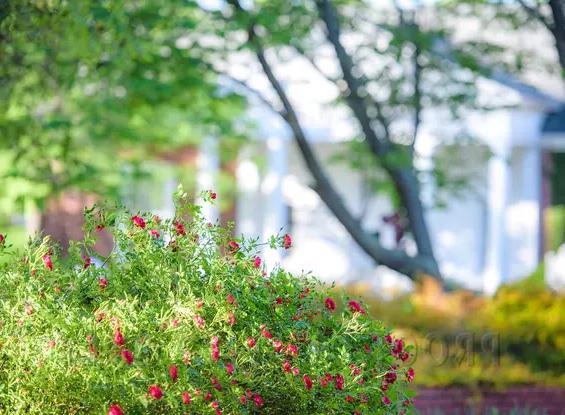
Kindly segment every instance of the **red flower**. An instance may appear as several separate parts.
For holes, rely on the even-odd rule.
[[[394,345],[392,349],[392,353],[393,355],[398,356],[403,350],[403,340],[401,339],[397,339],[394,341]]]
[[[245,395],[243,395],[238,399],[240,399],[240,403],[243,404],[245,404],[247,399]]]
[[[159,231],[158,231],[154,229],[153,229],[149,231],[151,235],[152,236],[157,239],[161,238],[160,237],[160,235]]]
[[[365,311],[358,302],[352,300],[348,302],[348,305],[351,311],[353,312],[357,312],[363,314],[367,313]]]
[[[185,405],[191,404],[192,400],[191,401],[191,396],[187,391],[183,391],[181,395],[183,404],[187,404]]]
[[[299,372],[300,373],[298,368],[297,367],[293,367],[292,369],[292,373],[294,376],[298,376]]]
[[[262,398],[259,394],[255,394],[253,397],[253,399],[257,408],[259,408],[263,406],[264,402]]]
[[[120,406],[117,404],[112,404],[109,408],[108,415],[124,415],[124,413]]]
[[[249,389],[247,389],[246,392],[247,397],[250,398],[253,396],[253,392]]]
[[[250,348],[254,348],[256,344],[256,340],[253,338],[249,337],[248,339],[247,337],[247,344]]]
[[[121,353],[122,358],[125,360],[128,365],[130,365],[133,363],[134,357],[132,352],[128,350],[124,349]]]
[[[212,349],[211,356],[212,360],[216,362],[219,360],[220,356],[220,352],[218,348],[213,346]]]
[[[198,299],[195,304],[197,309],[201,309],[204,305],[205,304],[203,300],[202,299]]]
[[[211,199],[213,200],[217,199],[217,194],[214,192],[210,190],[209,193]]]
[[[177,381],[178,377],[178,369],[176,365],[171,365],[169,368],[169,374],[173,383],[174,383]]]
[[[193,319],[194,322],[199,329],[203,329],[205,326],[205,320],[199,315],[195,315]]]
[[[342,375],[338,374],[336,375],[335,376],[335,385],[336,389],[341,390],[343,390],[344,386],[344,378]]]
[[[305,374],[303,377],[303,382],[304,380],[305,387],[307,390],[311,390],[313,386],[312,380],[310,379],[308,375]]]
[[[228,315],[228,324],[232,326],[235,325],[236,321],[235,314],[233,312],[229,312]]]
[[[45,254],[42,258],[43,262],[45,267],[52,271],[53,269],[53,265],[51,257],[49,254]]]
[[[296,345],[290,344],[289,344],[286,349],[287,349],[287,353],[291,354],[293,356],[297,356],[298,354],[298,349]]]
[[[261,332],[264,337],[268,339],[272,339],[273,336],[272,335],[266,328],[263,328]]]
[[[0,245],[4,243],[5,240],[5,236],[2,234],[0,234]]]
[[[227,362],[229,363],[226,363],[226,370],[229,375],[232,375],[234,372],[234,367],[232,363],[231,362]]]
[[[320,384],[323,388],[324,387],[328,385],[328,380],[326,378],[322,377],[321,379],[320,377]]]
[[[327,297],[324,302],[325,302],[325,305],[328,310],[333,311],[336,309],[336,305],[334,300],[332,298],[328,297]]]
[[[131,218],[131,219],[135,226],[136,226],[143,229],[146,227],[146,224],[143,218],[139,216],[136,215]]]
[[[174,227],[175,225],[175,230],[177,234],[177,235],[182,236],[186,235],[186,231],[184,226],[185,225],[180,222],[176,221]]]
[[[415,376],[415,372],[413,368],[409,368],[406,373],[406,377],[409,383],[413,381]]]
[[[235,252],[239,250],[240,248],[240,246],[237,242],[233,241],[229,241],[228,244],[229,247],[231,252]]]
[[[117,330],[116,330],[114,334],[114,341],[116,345],[120,347],[124,345],[125,344],[125,340],[121,331]]]
[[[106,288],[108,284],[108,280],[105,278],[103,277],[99,279],[99,286],[102,290]]]
[[[207,392],[204,397],[204,400],[209,401],[211,400],[213,396],[212,395],[210,392]]]
[[[235,297],[230,293],[229,293],[226,298],[228,303],[234,305],[236,302]]]
[[[405,351],[403,351],[399,356],[400,359],[404,362],[410,357],[409,353],[408,353]]]
[[[163,393],[161,389],[161,388],[156,385],[151,385],[148,390],[152,398],[156,400],[160,399],[163,397]]]
[[[354,402],[355,398],[354,399],[351,395],[347,395],[345,399],[348,402]]]
[[[289,361],[285,361],[282,366],[284,372],[290,373],[292,368],[290,363]]]
[[[389,344],[391,344],[393,340],[391,335],[386,335],[385,337],[385,341]]]
[[[386,396],[385,395],[382,399],[382,401],[385,405],[389,405],[391,404],[391,400]]]
[[[289,249],[292,245],[292,239],[290,235],[289,234],[285,234],[283,237],[283,246],[285,249]]]
[[[276,303],[280,305],[281,304],[283,303],[283,299],[281,297],[277,297],[276,299]]]
[[[82,257],[84,262],[83,265],[83,269],[87,269],[91,264],[91,258],[88,256],[84,256]]]
[[[97,224],[95,228],[97,232],[98,232],[102,231],[105,227],[105,225],[101,224]]]
[[[253,264],[255,268],[259,268],[261,265],[262,261],[260,257],[258,256],[257,255],[254,259],[254,264]]]

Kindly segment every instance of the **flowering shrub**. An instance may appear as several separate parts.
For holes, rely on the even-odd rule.
[[[258,252],[261,247],[255,240],[232,239],[230,231],[204,221],[199,206],[184,203],[186,196],[180,191],[176,196],[177,210],[175,219],[164,220],[149,214],[133,215],[122,209],[106,210],[96,207],[86,211],[85,239],[71,246],[67,260],[60,257],[48,239],[31,241],[22,259],[11,253],[3,238],[2,252],[14,258],[3,268],[0,296],[0,413],[61,414],[377,414],[408,413],[411,409],[411,392],[407,387],[415,372],[404,365],[410,352],[401,339],[393,339],[381,323],[368,317],[363,304],[353,299],[337,299],[311,277],[296,277],[278,268],[267,274]],[[116,247],[110,256],[102,259],[92,252],[98,230],[111,229]],[[291,249],[292,239],[287,235],[272,237],[266,245],[273,249]],[[209,191],[204,199],[211,204],[217,196]]]

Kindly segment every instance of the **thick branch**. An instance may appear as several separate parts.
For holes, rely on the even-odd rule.
[[[351,109],[361,126],[370,148],[388,173],[393,181],[407,212],[411,230],[415,240],[420,255],[429,258],[430,262],[435,264],[435,271],[431,274],[439,277],[440,273],[435,258],[424,214],[424,208],[420,198],[420,184],[412,166],[398,166],[390,162],[389,154],[394,148],[389,136],[379,139],[371,125],[365,102],[358,93],[363,84],[362,79],[353,76],[354,68],[353,60],[342,45],[340,37],[340,26],[336,11],[329,0],[316,0],[320,16],[326,27],[326,35],[328,40],[333,46],[345,80],[349,87],[350,91],[348,102]]]
[[[550,29],[555,39],[558,54],[562,72],[562,74],[565,78],[565,4],[564,0],[549,0],[549,4],[552,11],[553,18],[554,22],[552,27]]]

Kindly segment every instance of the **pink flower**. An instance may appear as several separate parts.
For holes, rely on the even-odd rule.
[[[121,407],[117,404],[112,404],[109,408],[108,415],[124,415],[124,413]]]
[[[363,314],[367,313],[365,311],[358,302],[351,300],[348,303],[348,305],[351,311],[353,312],[357,312]]]
[[[44,265],[47,268],[51,271],[53,270],[53,265],[51,257],[49,254],[45,254],[42,258]]]
[[[237,242],[233,241],[229,241],[228,243],[228,247],[229,247],[231,252],[234,253],[240,249],[240,245]]]
[[[239,399],[241,404],[245,404],[247,399],[245,395],[242,395]]]
[[[229,312],[228,315],[228,324],[232,326],[235,325],[236,321],[235,314],[233,312]]]
[[[229,363],[226,363],[226,370],[229,375],[232,375],[234,372],[234,367],[232,363],[231,362],[227,362]]]
[[[183,391],[181,395],[183,404],[187,405],[192,403],[190,392],[189,394],[187,391]]]
[[[102,277],[99,280],[99,286],[102,290],[106,288],[108,284],[108,280],[106,278]]]
[[[204,305],[205,304],[203,300],[202,299],[198,299],[195,304],[197,309],[201,309]]]
[[[158,239],[160,238],[160,234],[158,230],[153,229],[149,231],[152,237],[154,237],[154,238]]]
[[[5,241],[5,236],[2,234],[0,234],[0,245],[2,245]]]
[[[324,302],[325,302],[325,305],[328,310],[333,311],[336,309],[336,305],[334,300],[332,298],[328,297],[327,297]]]
[[[259,394],[255,394],[253,397],[253,399],[257,408],[259,408],[263,406],[264,402],[262,398]]]
[[[343,390],[344,386],[344,378],[342,375],[338,374],[336,375],[335,376],[335,385],[336,389],[341,390]]]
[[[290,373],[292,369],[291,365],[289,361],[285,361],[282,366],[284,372]]]
[[[283,346],[282,342],[278,340],[274,340],[272,343],[272,344],[276,353],[281,352]]]
[[[256,340],[254,338],[248,337],[246,343],[247,341],[247,345],[251,348],[254,348],[256,344]]]
[[[255,268],[259,268],[261,265],[262,261],[260,257],[258,256],[257,255],[254,259],[254,263],[253,264]]]
[[[214,346],[218,346],[219,342],[219,337],[217,336],[213,336],[211,339],[211,345]]]
[[[148,390],[152,398],[156,400],[160,399],[163,397],[163,393],[160,387],[156,385],[151,385]]]
[[[203,329],[205,326],[205,320],[199,315],[195,315],[193,319],[194,322],[199,329]]]
[[[120,347],[124,345],[125,344],[125,340],[123,335],[120,330],[116,330],[114,334],[114,343],[118,346]]]
[[[95,228],[97,232],[101,232],[105,227],[105,225],[101,224],[97,224]]]
[[[382,399],[382,401],[385,405],[389,405],[391,404],[391,400],[386,396],[385,395]]]
[[[128,350],[124,349],[121,353],[122,358],[125,360],[128,365],[130,365],[133,363],[134,357],[132,352]]]
[[[300,372],[298,368],[297,367],[293,367],[291,371],[293,372],[291,373],[295,376],[298,376]]]
[[[307,390],[311,390],[313,386],[312,380],[310,379],[308,375],[304,374],[306,375],[303,375],[303,382],[304,380],[305,387]]]
[[[211,393],[209,392],[207,392],[204,397],[205,402],[206,401],[210,401],[212,398],[213,397]]]
[[[230,293],[229,293],[226,298],[228,303],[234,305],[236,302],[235,297]]]
[[[400,355],[400,353],[402,353],[404,345],[402,339],[397,339],[394,341],[394,345],[392,349],[392,354],[396,356]]]
[[[413,368],[409,368],[406,373],[406,377],[409,383],[413,381],[415,376],[415,372]]]
[[[393,340],[391,335],[386,335],[385,337],[385,341],[389,344],[391,344]]]
[[[219,360],[220,356],[220,352],[218,348],[213,346],[212,349],[211,356],[212,360],[216,362]]]
[[[169,374],[173,383],[174,383],[177,381],[178,377],[178,369],[176,365],[171,365],[169,368]]]
[[[177,235],[182,236],[186,235],[186,231],[184,226],[185,225],[180,222],[176,221],[174,225],[175,226],[175,230],[177,234]]]
[[[289,249],[292,245],[292,239],[290,235],[289,234],[285,234],[283,237],[283,246],[285,249]]]
[[[146,224],[143,218],[139,216],[136,215],[131,218],[131,219],[135,226],[136,226],[143,229],[146,227]]]
[[[88,256],[83,256],[83,269],[87,269],[91,264],[91,258]]]

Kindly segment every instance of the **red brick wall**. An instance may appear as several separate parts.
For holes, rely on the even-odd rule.
[[[546,388],[530,386],[508,388],[500,391],[490,389],[476,390],[471,390],[463,388],[444,388],[420,389],[415,400],[416,407],[422,415],[447,415],[486,414],[489,408],[497,408],[500,414],[507,414],[514,409],[531,410],[526,414],[547,415],[565,415],[565,389],[559,388]],[[522,415],[524,411],[516,413]]]

